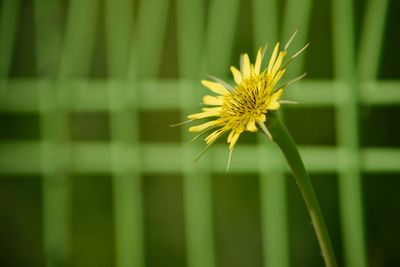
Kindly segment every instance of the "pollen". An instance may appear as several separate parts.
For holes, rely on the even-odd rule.
[[[238,85],[233,92],[225,97],[220,115],[224,120],[225,125],[236,132],[242,133],[243,131],[257,132],[256,122],[265,122],[267,110],[271,110],[278,109],[280,105],[278,101],[281,94],[284,91],[281,89],[274,93],[265,73],[261,74],[256,76],[256,75],[251,76]]]

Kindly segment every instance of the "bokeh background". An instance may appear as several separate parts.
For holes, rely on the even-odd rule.
[[[400,125],[400,89],[399,48],[400,2],[395,0],[332,0],[328,1],[296,0],[31,0],[1,0],[0,5],[0,266],[174,266],[202,267],[243,266],[324,266],[317,241],[302,199],[279,151],[261,134],[245,134],[234,151],[230,173],[225,173],[228,149],[223,139],[194,166],[193,161],[204,146],[202,140],[186,148],[183,144],[191,138],[185,126],[172,128],[168,126],[184,120],[186,115],[199,109],[201,97],[206,91],[198,83],[209,74],[231,81],[229,65],[238,65],[239,53],[248,52],[253,59],[257,48],[280,40],[284,43],[297,28],[299,32],[288,52],[293,53],[310,41],[310,47],[289,67],[286,80],[306,72],[308,77],[287,89],[286,98],[300,101],[299,105],[283,107],[281,114],[299,146],[319,198],[340,266],[360,267],[400,266]]]

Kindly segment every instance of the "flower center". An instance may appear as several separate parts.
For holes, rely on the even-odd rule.
[[[246,125],[251,121],[262,121],[267,110],[270,97],[272,93],[272,87],[268,85],[267,78],[263,73],[259,75],[253,75],[243,80],[241,84],[235,87],[235,90],[231,94],[226,96],[222,108],[221,116],[225,121],[228,127],[234,129],[239,132],[243,132],[246,128]]]

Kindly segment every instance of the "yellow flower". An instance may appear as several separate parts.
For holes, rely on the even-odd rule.
[[[303,77],[303,75],[281,86],[277,86],[277,84],[285,73],[287,64],[304,50],[308,44],[284,63],[284,60],[287,55],[287,48],[295,35],[295,33],[285,46],[283,50],[279,51],[279,43],[277,43],[273,51],[267,67],[263,71],[261,68],[265,50],[260,47],[254,64],[250,63],[249,55],[245,54],[241,56],[241,66],[239,70],[233,66],[230,68],[236,85],[233,87],[217,78],[213,81],[203,80],[202,84],[217,95],[207,95],[203,97],[203,102],[207,107],[202,108],[202,112],[189,115],[188,118],[192,120],[198,120],[208,118],[212,118],[212,120],[189,128],[189,132],[199,133],[198,136],[209,131],[213,130],[205,139],[207,146],[204,152],[221,136],[226,133],[229,133],[227,140],[229,147],[229,151],[228,169],[233,149],[241,134],[246,131],[252,132],[256,132],[259,128],[272,139],[267,128],[264,124],[268,118],[268,112],[279,109],[280,105],[285,102],[280,100],[285,88],[291,83]]]

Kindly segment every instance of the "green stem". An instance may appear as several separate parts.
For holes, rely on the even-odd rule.
[[[275,112],[270,112],[267,121],[267,127],[271,134],[275,143],[280,147],[293,173],[309,212],[322,252],[325,263],[327,267],[336,267],[337,265],[334,253],[326,226],[319,206],[318,200],[314,191],[309,177],[307,173],[297,148],[290,134]]]

